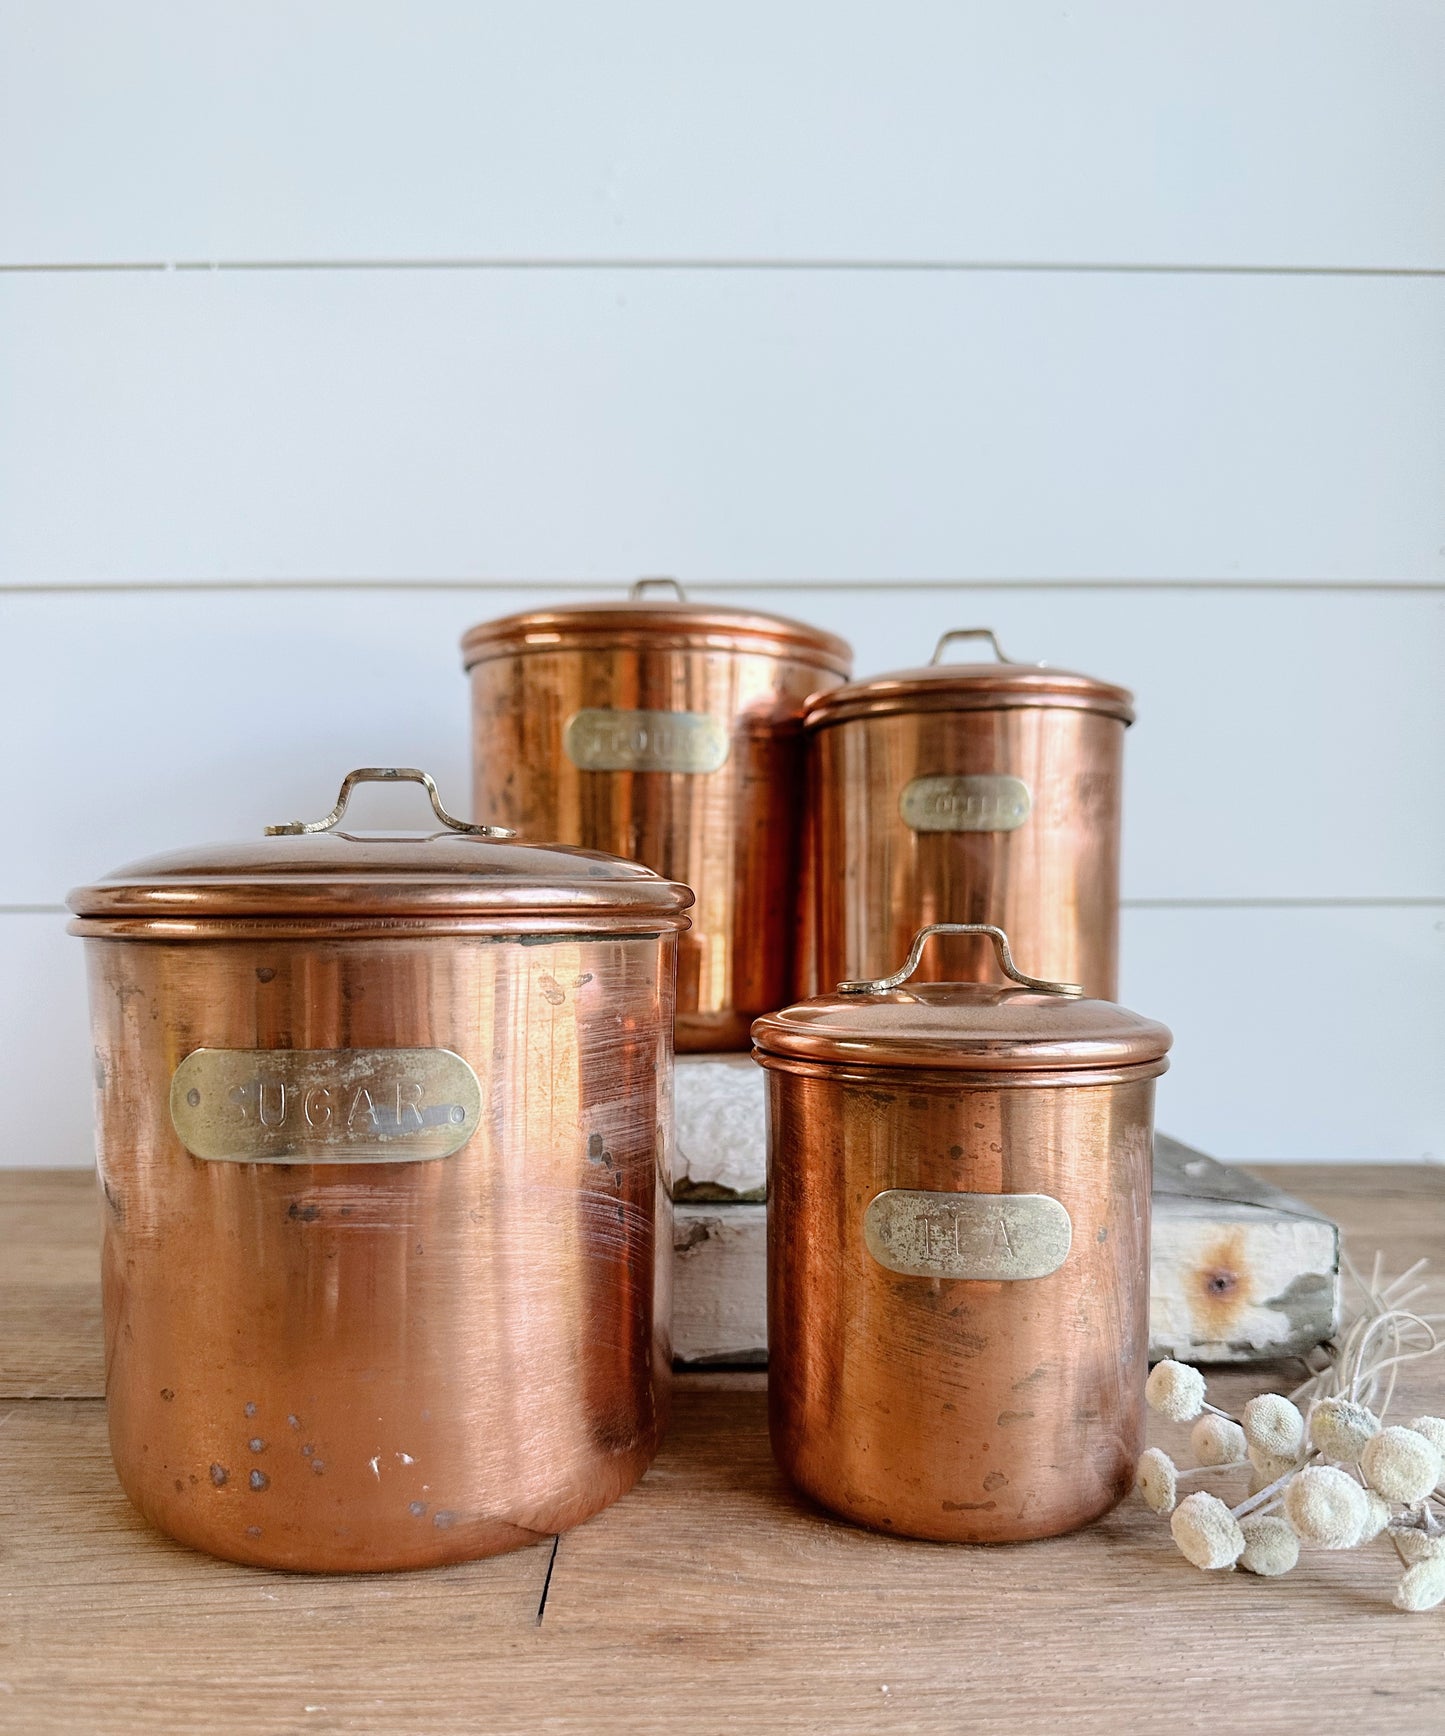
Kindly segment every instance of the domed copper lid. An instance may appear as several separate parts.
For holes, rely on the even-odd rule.
[[[421,770],[389,767],[356,769],[345,778],[334,810],[321,820],[271,826],[265,839],[181,850],[138,861],[68,895],[69,907],[84,919],[173,919],[172,932],[182,932],[184,924],[219,919],[414,918],[429,922],[466,918],[468,928],[510,932],[525,928],[654,932],[685,927],[693,892],[629,860],[576,848],[511,843],[507,829],[458,821],[443,808],[433,780]],[[408,834],[349,833],[339,827],[353,787],[365,781],[422,783],[442,829]],[[82,921],[78,932],[99,932],[102,924]]]
[[[1083,998],[1075,985],[1051,983],[1025,976],[1015,966],[1003,931],[988,925],[943,923],[920,929],[906,964],[890,978],[840,985],[837,994],[819,996],[756,1020],[751,1031],[761,1061],[772,1055],[869,1067],[920,1067],[989,1073],[1051,1073],[1150,1066],[1160,1072],[1173,1037],[1166,1027],[1109,1002]],[[928,983],[905,988],[930,934],[971,933],[992,938],[1003,970],[1017,986],[968,983]]]
[[[465,668],[492,657],[561,650],[633,648],[641,650],[712,650],[762,653],[817,665],[822,671],[847,677],[852,667],[852,648],[838,636],[783,616],[689,601],[681,586],[671,579],[637,580],[627,601],[570,603],[504,617],[472,627],[461,640]],[[672,586],[675,599],[663,603],[646,597],[646,588],[660,583]]]
[[[1134,720],[1133,696],[1127,689],[1085,675],[1044,665],[1009,661],[990,628],[955,629],[943,635],[929,664],[835,687],[811,699],[803,720],[806,728],[822,727],[860,716],[935,710],[990,710],[1029,707],[1048,707],[1096,712],[1130,723]],[[992,646],[998,660],[992,663],[945,663],[940,660],[950,640],[983,636]]]

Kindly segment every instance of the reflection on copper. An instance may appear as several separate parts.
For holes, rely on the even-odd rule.
[[[928,666],[823,694],[807,710],[808,849],[802,898],[808,949],[795,986],[803,994],[825,991],[843,979],[881,976],[902,958],[917,926],[935,922],[987,922],[1004,927],[1030,970],[1040,976],[1081,983],[1088,994],[1111,1000],[1117,992],[1122,753],[1131,700],[1121,688],[1029,665]],[[925,960],[922,980],[1000,980],[986,951],[946,941]],[[927,820],[946,808],[952,781],[955,803],[978,802],[967,829]],[[995,789],[992,811],[979,788]]]
[[[208,937],[166,941],[133,920],[116,940],[105,922],[84,920],[93,1006],[100,1175],[106,1204],[103,1260],[109,1426],[116,1467],[128,1496],[148,1519],[177,1539],[234,1561],[330,1572],[423,1566],[509,1550],[577,1523],[622,1494],[650,1463],[665,1423],[669,1366],[665,1281],[672,1252],[666,1191],[675,934],[539,936],[535,945],[493,934],[418,934],[381,920],[338,941],[320,924],[275,924],[276,936],[229,939],[216,919]],[[175,1067],[196,1048],[354,1050],[428,1045],[461,1055],[482,1082],[483,1126],[455,1155],[426,1162],[203,1162],[181,1147],[166,1106]]]
[[[531,838],[550,838],[639,860],[696,893],[691,927],[679,941],[677,1046],[693,1051],[745,1048],[751,1018],[784,1003],[792,988],[801,790],[799,719],[805,699],[843,679],[852,653],[840,639],[779,617],[691,603],[569,605],[483,624],[467,634],[463,649],[472,682],[475,810]]]
[[[1079,1527],[1112,1508],[1129,1489],[1143,1441],[1143,1386],[1146,1373],[1153,1091],[1170,1038],[1164,1027],[1101,1004],[984,985],[914,985],[887,994],[823,997],[757,1022],[754,1052],[768,1076],[768,1321],[770,1418],[775,1456],[796,1485],[823,1505],[864,1525],[906,1536],[982,1543],[1044,1537]],[[1005,1243],[965,1238],[975,1224],[1002,1226]]]

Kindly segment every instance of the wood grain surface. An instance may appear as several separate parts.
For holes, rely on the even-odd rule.
[[[282,1576],[206,1559],[151,1532],[125,1502],[109,1466],[101,1402],[99,1386],[90,1178],[77,1172],[0,1175],[0,1599],[0,1731],[42,1735],[74,1731],[656,1732],[1079,1731],[1430,1732],[1445,1724],[1445,1615],[1404,1616],[1388,1602],[1396,1571],[1384,1545],[1359,1554],[1310,1553],[1287,1581],[1197,1573],[1172,1548],[1164,1524],[1133,1500],[1087,1532],[1052,1542],[982,1551],[880,1538],[828,1518],[789,1491],[768,1453],[764,1377],[753,1372],[681,1376],[675,1425],[654,1468],[631,1495],[557,1544],[433,1573],[349,1578]],[[1445,1168],[1293,1168],[1271,1177],[1340,1219],[1357,1260],[1383,1249],[1388,1270],[1445,1252]],[[1398,1414],[1441,1405],[1445,1359],[1402,1391]],[[1212,1377],[1211,1396],[1231,1407],[1270,1381],[1258,1372]]]

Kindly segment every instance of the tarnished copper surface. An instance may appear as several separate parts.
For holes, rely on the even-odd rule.
[[[810,721],[835,723],[858,717],[910,713],[922,710],[1003,710],[1041,706],[1079,710],[1110,717],[1129,725],[1134,719],[1132,696],[1127,689],[1088,676],[1042,664],[1003,662],[974,664],[937,662],[835,687],[809,707]]]
[[[480,623],[467,631],[462,642],[464,661],[470,666],[481,658],[550,650],[563,645],[577,649],[605,651],[701,650],[771,656],[816,665],[842,680],[850,672],[852,651],[844,639],[812,625],[769,613],[690,601],[673,581],[640,581],[629,600],[564,604]],[[642,585],[668,584],[675,594],[663,603],[638,594]]]
[[[951,1067],[972,1073],[1023,1074],[1127,1069],[1159,1058],[1172,1040],[1166,1027],[1112,1003],[1034,993],[1012,987],[968,982],[931,983],[914,981],[904,988],[876,994],[818,996],[755,1022],[754,1043],[773,1054],[859,1066],[885,1064],[894,1067]]]
[[[847,1029],[836,1005],[795,1007],[755,1025],[756,1057],[769,1073],[769,1411],[775,1453],[791,1480],[825,1506],[875,1529],[940,1540],[995,1542],[1055,1535],[1094,1520],[1127,1493],[1143,1440],[1143,1395],[1148,1337],[1149,1214],[1154,1077],[1164,1070],[1168,1031],[1116,1008],[1013,988],[957,983],[852,999]],[[809,1040],[830,1033],[831,1051]]]
[[[390,835],[333,831],[314,837],[279,837],[170,852],[118,869],[103,880],[72,894],[72,908],[85,917],[204,925],[211,921],[312,921],[317,933],[346,920],[389,925],[419,917],[427,929],[450,921],[473,932],[516,932],[519,925],[588,926],[597,921],[647,931],[686,906],[678,887],[633,861],[557,846],[512,844],[449,832]]]
[[[809,850],[804,875],[805,970],[796,978],[801,992],[813,993],[845,978],[877,976],[901,959],[916,926],[935,921],[990,922],[1006,928],[1029,969],[1042,976],[1081,983],[1090,995],[1112,1000],[1117,986],[1119,854],[1123,735],[1132,712],[1125,690],[1065,671],[1005,663],[930,666],[835,689],[814,699],[806,715]],[[993,980],[996,974],[986,952],[948,943],[933,952],[924,976]]]
[[[784,618],[699,604],[641,602],[575,605],[506,618],[474,628],[463,641],[473,694],[475,811],[514,827],[523,838],[549,837],[635,859],[696,891],[691,928],[679,941],[677,1044],[683,1050],[745,1049],[750,1019],[784,1003],[792,989],[801,786],[799,720],[804,700],[846,675],[851,653],[841,639]]]
[[[105,1201],[103,1263],[109,1430],[124,1490],[151,1522],[182,1541],[238,1562],[329,1572],[423,1566],[508,1550],[577,1523],[626,1491],[651,1461],[665,1421],[669,1364],[671,1057],[675,937],[688,896],[621,863],[608,881],[614,902],[641,893],[647,930],[613,933],[618,913],[568,905],[570,932],[537,933],[510,913],[521,857],[482,841],[462,860],[501,868],[472,878],[468,918],[458,870],[426,866],[456,847],[450,840],[387,842],[366,913],[365,850],[332,838],[307,842],[309,869],[279,839],[276,880],[306,897],[308,877],[353,864],[339,919],[249,915],[265,873],[242,852],[194,853],[190,885],[206,916],[141,915],[148,886],[185,887],[185,868],[152,864],[74,896],[91,976],[98,1158]],[[272,1161],[231,1161],[210,1111],[210,1089],[234,1075],[241,1150],[268,1149],[257,1116],[285,1130]],[[450,886],[449,905],[431,918],[386,915],[400,887]],[[458,1150],[439,1157],[427,1128],[440,1116],[471,1116],[480,1102],[480,1126]],[[176,1070],[200,1050],[224,1054],[181,1073],[180,1127],[207,1156],[187,1152],[171,1101]],[[223,917],[227,877],[208,883],[205,868],[242,862],[235,918]],[[576,859],[536,850],[565,896]],[[340,1117],[355,1131],[353,1163],[335,1129]]]

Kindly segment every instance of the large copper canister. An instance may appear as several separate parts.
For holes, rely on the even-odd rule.
[[[665,1421],[669,1367],[671,1036],[675,942],[691,894],[635,864],[577,851],[496,842],[496,829],[453,822],[424,773],[382,768],[350,774],[333,814],[252,843],[198,848],[137,863],[70,895],[88,955],[94,1042],[109,1433],[127,1496],[162,1531],[216,1555],[267,1567],[335,1571],[417,1567],[511,1550],[579,1522],[625,1492],[651,1461]],[[422,835],[356,834],[337,828],[351,785],[363,778],[425,782],[440,822]]]
[[[691,928],[679,942],[677,1046],[687,1051],[745,1049],[751,1018],[782,1005],[791,995],[802,790],[799,722],[806,698],[847,678],[852,654],[845,642],[826,632],[774,615],[642,595],[643,580],[629,602],[572,604],[483,623],[466,633],[462,649],[472,684],[476,813],[493,816],[526,838],[551,838],[636,859],[696,892]]]
[[[1045,976],[1079,982],[1090,995],[1112,1000],[1117,991],[1121,774],[1124,731],[1134,716],[1128,691],[1081,674],[1006,660],[988,629],[945,634],[930,665],[835,688],[815,699],[806,712],[810,837],[803,917],[816,953],[816,966],[796,979],[799,993],[810,993],[844,978],[877,977],[903,957],[918,922],[986,922],[1005,927],[1021,955]],[[923,963],[924,978],[997,979],[991,961],[951,942]],[[981,635],[991,642],[998,661],[959,665],[940,661],[951,639]]]
[[[941,933],[993,935],[1009,985],[909,982],[931,928],[921,930],[901,971],[793,1006],[754,1025],[755,1056],[769,1073],[768,1310],[770,1419],[774,1453],[793,1483],[823,1505],[865,1526],[914,1537],[984,1543],[1052,1536],[1097,1519],[1127,1493],[1143,1443],[1153,1092],[1172,1038],[1163,1025],[1014,970],[1001,930],[946,924]]]

